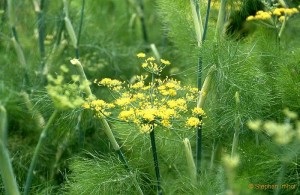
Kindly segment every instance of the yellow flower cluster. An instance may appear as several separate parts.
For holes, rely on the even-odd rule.
[[[195,117],[192,117],[188,118],[188,119],[186,123],[186,126],[195,128],[199,126],[201,124],[201,120],[200,122],[199,118]]]
[[[111,89],[111,90],[118,91],[122,88],[122,82],[118,80],[115,79],[105,78],[99,81],[96,79],[95,81],[94,79],[94,83],[98,84],[99,86],[103,85],[101,86],[105,86]]]
[[[151,73],[159,75],[162,70],[167,66],[171,64],[170,61],[162,59],[159,60],[161,61],[157,61],[153,56],[146,58],[147,57],[145,53],[138,53],[137,56],[139,58],[143,58],[145,59],[141,66],[146,70]]]
[[[181,98],[177,98],[172,94],[167,95],[167,94],[162,95],[160,90],[158,88],[162,85],[166,85],[172,83],[178,84],[179,82],[175,80],[167,79],[163,81],[158,79],[152,82],[147,85],[143,84],[139,84],[142,80],[137,80],[137,82],[129,85],[127,89],[124,86],[124,92],[120,94],[120,97],[115,100],[115,104],[120,107],[121,110],[118,117],[121,120],[128,122],[133,122],[139,127],[140,131],[144,133],[149,132],[152,128],[151,124],[159,124],[165,127],[169,128],[172,126],[170,121],[180,116],[180,113],[187,112],[187,103],[185,99]],[[135,87],[137,83],[139,87]],[[177,94],[176,90],[174,94]],[[179,88],[181,88],[179,84]]]
[[[159,86],[157,88],[162,95],[167,96],[175,96],[177,95],[177,91],[181,89],[180,83],[181,82],[173,79],[167,79],[163,81],[158,80],[159,84]]]
[[[248,17],[247,16],[247,21],[256,20],[269,20],[273,18],[276,19],[278,19],[278,21],[283,22],[283,21],[289,19],[287,18],[297,13],[299,13],[299,10],[296,8],[276,8],[272,11],[263,11],[261,10],[257,12],[254,16],[252,15]]]
[[[202,116],[206,115],[205,114],[204,110],[201,108],[196,107],[192,109],[192,114],[193,116],[187,119],[186,124],[187,127],[191,127],[195,128],[202,124],[202,120],[200,120]]]
[[[247,17],[247,21],[254,20],[266,20],[271,19],[272,13],[273,12],[266,12],[261,10],[257,12],[255,16],[251,16],[253,15]]]
[[[128,85],[130,87],[128,88],[134,89],[138,89],[147,90],[151,87],[150,86],[146,86],[145,84],[145,80],[149,77],[147,76],[148,75],[144,76],[140,75],[142,76],[136,76],[136,82]]]
[[[66,83],[65,81],[66,79],[64,75],[64,73],[66,73],[70,70],[64,65],[60,67],[61,73],[55,77],[51,75],[47,75],[48,83],[49,84],[45,87],[52,100],[56,108],[62,110],[69,109],[73,109],[81,106],[84,102],[82,95],[85,88],[91,84],[88,82],[80,81],[80,76],[78,75],[72,75],[71,78],[71,82]]]
[[[267,134],[272,137],[275,142],[280,145],[285,145],[291,143],[294,139],[295,138],[299,140],[300,140],[300,122],[298,119],[297,121],[298,117],[297,113],[291,111],[285,108],[284,113],[286,116],[290,121],[291,122],[282,123],[278,123],[274,121],[268,121],[264,122],[260,120],[250,121],[248,123],[248,127],[252,130],[256,132],[259,132],[263,130]]]
[[[90,109],[94,111],[95,111],[97,117],[109,116],[112,113],[108,112],[107,111],[107,110],[115,107],[114,104],[108,103],[107,103],[103,100],[99,99],[88,102],[86,102],[81,106],[85,109]]]
[[[152,131],[154,127],[159,125],[166,128],[171,128],[175,120],[178,124],[183,121],[183,127],[185,124],[189,127],[197,127],[201,122],[200,116],[204,115],[204,111],[200,108],[189,109],[189,102],[195,104],[199,94],[199,92],[197,88],[182,86],[180,81],[168,77],[162,80],[152,78],[152,81],[147,81],[148,75],[143,76],[136,76],[129,84],[116,80],[106,78],[99,81],[95,80],[98,85],[107,87],[117,93],[113,94],[115,99],[111,105],[101,100],[96,100],[84,104],[85,108],[94,110],[100,116],[111,114],[107,110],[115,107],[116,111],[118,111],[118,118],[123,121],[134,123],[142,133],[148,133]],[[166,66],[170,64],[170,62],[166,60],[162,60],[159,66],[153,57],[145,59],[145,68],[149,70],[150,73],[158,73]],[[187,121],[180,119],[187,114],[192,114],[193,117],[187,119]],[[145,53],[136,54],[138,58],[146,58]]]

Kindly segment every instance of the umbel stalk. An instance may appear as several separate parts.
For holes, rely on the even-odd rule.
[[[156,181],[157,193],[158,195],[162,195],[162,191],[160,181],[160,173],[158,161],[156,146],[155,139],[154,129],[154,125],[151,125],[151,129],[152,127],[150,134],[151,146],[152,152],[154,163],[155,173],[156,177]]]

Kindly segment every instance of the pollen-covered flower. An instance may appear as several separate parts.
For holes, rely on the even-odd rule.
[[[161,63],[165,65],[170,65],[171,64],[170,61],[162,59],[161,58]]]
[[[135,118],[135,113],[133,109],[133,108],[128,109],[130,110],[124,110],[120,112],[118,118],[121,120],[128,122],[131,120],[134,120]]]
[[[115,100],[115,104],[119,106],[126,106],[130,104],[133,100],[132,98],[128,97],[122,97],[120,98]]]
[[[115,79],[105,78],[99,81],[95,80],[94,83],[98,84],[100,87],[100,85],[108,87],[113,90],[116,91],[120,90],[122,88],[122,84],[124,84],[120,81]]]
[[[192,111],[192,114],[196,116],[201,116],[205,115],[205,113],[203,109],[201,108],[196,107],[196,109],[195,107]]]
[[[171,108],[176,109],[174,110],[186,111],[187,109],[187,104],[186,100],[185,100],[182,98],[177,98],[179,99],[171,100],[167,101],[167,105]]]
[[[141,124],[139,127],[141,132],[144,133],[150,133],[153,129],[153,124]]]
[[[106,101],[99,99],[97,99],[90,102],[85,102],[82,106],[83,108],[88,109],[95,111],[95,116],[100,117],[107,116],[111,114],[111,112],[106,111],[108,110],[115,107],[113,104],[105,102]]]
[[[277,19],[281,22],[285,22],[283,21],[287,19],[286,18],[285,16],[281,16]]]
[[[159,61],[152,56],[151,56],[147,58],[146,56],[146,54],[142,53],[140,53],[136,55],[138,58],[146,58],[146,59],[144,61],[141,65],[141,67],[145,69],[147,71],[151,73],[159,75],[165,67],[171,64],[170,61],[162,59]]]
[[[186,124],[187,127],[191,127],[195,128],[199,126],[201,124],[201,120],[200,122],[199,118],[193,117],[191,117],[187,119]]]
[[[146,54],[141,52],[137,54],[137,57],[140,58],[145,58],[146,56]]]

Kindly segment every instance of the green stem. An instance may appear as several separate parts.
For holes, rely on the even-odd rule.
[[[145,44],[147,44],[149,42],[148,37],[146,26],[145,18],[144,13],[144,4],[143,0],[138,0],[138,6],[139,16],[141,24],[143,39]]]
[[[151,145],[152,152],[153,156],[154,164],[156,179],[157,194],[160,195],[162,195],[162,191],[160,181],[160,173],[158,161],[156,146],[155,140],[154,127],[152,124],[151,127],[152,128],[150,133]]]
[[[15,14],[14,10],[13,1],[11,0],[7,0],[7,10],[8,14],[9,24],[11,30],[12,36],[12,41],[20,64],[24,74],[24,83],[26,86],[29,82],[29,79],[27,65],[24,53],[20,43],[19,42],[17,33],[15,25]]]
[[[191,182],[194,184],[196,184],[197,179],[197,175],[195,163],[193,157],[192,151],[189,139],[187,138],[186,137],[183,141],[185,150],[186,158],[188,167],[189,175],[190,173]]]
[[[280,30],[278,34],[278,38],[280,39],[285,28],[287,19],[286,18],[288,16],[285,16],[285,18],[282,24]]]
[[[83,19],[85,6],[85,0],[82,0],[82,5],[81,10],[80,21],[77,37],[77,46],[75,50],[75,55],[78,60],[79,58],[79,43],[81,36],[81,32],[83,23]]]
[[[125,157],[119,145],[116,140],[110,127],[106,119],[102,117],[100,119],[100,123],[101,121],[103,128],[104,126],[104,131],[109,140],[112,145],[113,148],[119,156],[119,157],[121,161],[124,165],[128,172],[129,172],[133,179],[134,184],[138,191],[140,195],[143,195],[143,192],[140,187],[136,179],[136,178],[131,170]]]
[[[221,34],[224,28],[225,20],[225,16],[227,0],[221,0],[221,4],[219,10],[217,22],[215,34],[215,39],[216,41],[220,40]]]
[[[34,152],[29,169],[27,175],[26,181],[24,189],[24,195],[30,194],[29,193],[29,189],[31,185],[33,174],[33,172],[36,166],[38,157],[42,144],[43,144],[48,132],[50,125],[52,124],[58,113],[58,110],[55,110],[52,114],[42,132],[40,135],[40,137],[37,145]]]
[[[196,171],[199,175],[200,173],[201,167],[201,163],[202,147],[202,124],[201,124],[197,127],[196,142]],[[200,122],[202,119],[201,115],[199,118]]]
[[[20,193],[18,187],[13,170],[10,158],[9,156],[9,152],[6,146],[7,138],[6,140],[7,134],[7,117],[6,110],[1,104],[0,106],[0,157],[1,161],[0,166],[0,171],[2,178],[3,183],[7,194],[19,195]]]
[[[36,14],[37,12],[37,16],[38,34],[39,48],[40,52],[41,62],[42,69],[40,70],[43,70],[45,54],[45,47],[44,43],[45,33],[45,28],[44,15],[43,10],[44,4],[44,0],[41,0],[40,3],[36,0],[33,1],[34,5],[34,7]]]
[[[208,23],[210,11],[211,0],[208,0],[208,4],[207,7],[205,20],[203,32],[202,38],[202,42],[203,42],[205,41],[208,27]]]

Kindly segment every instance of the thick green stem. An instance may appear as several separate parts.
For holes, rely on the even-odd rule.
[[[211,0],[208,0],[208,4],[207,7],[205,20],[203,32],[202,38],[202,42],[203,42],[205,41],[208,27],[208,23],[210,11]]]
[[[41,132],[39,140],[34,152],[33,157],[31,161],[31,163],[28,171],[25,185],[24,190],[24,195],[30,194],[29,193],[29,192],[32,180],[33,174],[33,172],[36,166],[38,157],[41,147],[43,144],[48,132],[50,125],[52,124],[58,113],[58,110],[55,110],[52,114],[42,132]]]
[[[191,9],[194,23],[194,28],[196,33],[196,37],[198,45],[199,48],[202,44],[203,30],[203,28],[201,16],[199,4],[199,2],[194,0],[190,0]]]
[[[188,169],[192,183],[195,184],[196,184],[197,178],[197,173],[195,163],[194,161],[191,147],[190,142],[188,138],[186,138],[183,140],[185,151],[186,157],[188,168]]]
[[[110,127],[106,119],[102,117],[100,119],[100,123],[101,121],[103,128],[104,126],[104,131],[109,140],[112,145],[113,148],[119,156],[119,157],[121,161],[124,165],[125,167],[128,171],[133,179],[134,184],[140,195],[143,195],[143,192],[140,187],[137,181],[135,176],[131,170],[125,157],[119,145],[116,140]]]
[[[226,8],[227,0],[221,0],[221,2],[219,10],[218,18],[216,28],[215,35],[215,39],[216,41],[220,40],[221,35],[224,28],[225,20]]]
[[[199,175],[200,174],[201,168],[201,163],[202,147],[202,124],[201,124],[197,127],[196,142],[196,171]],[[202,119],[202,117],[199,117],[200,122]]]
[[[81,11],[80,20],[79,27],[77,35],[77,46],[75,50],[75,55],[78,60],[79,58],[79,42],[81,37],[81,33],[83,22],[84,13],[85,5],[85,0],[82,0],[82,4]]]
[[[18,195],[20,194],[13,170],[11,162],[9,155],[9,152],[6,147],[7,139],[6,140],[7,134],[7,117],[6,110],[1,104],[0,107],[0,157],[1,161],[0,166],[0,171],[6,194]]]
[[[43,10],[44,0],[41,0],[39,4],[38,0],[34,0],[33,2],[35,11],[37,15],[38,34],[39,48],[40,52],[41,62],[42,67],[41,70],[43,70],[45,54],[45,47],[44,43],[45,33],[45,28],[44,15]]]
[[[148,37],[146,25],[144,13],[144,4],[143,0],[137,0],[138,2],[138,14],[140,19],[142,31],[143,39],[145,44],[147,44],[149,42]]]
[[[11,29],[12,37],[12,42],[18,58],[20,64],[24,74],[24,83],[25,85],[29,83],[29,79],[27,67],[27,63],[26,62],[24,53],[20,43],[19,42],[17,33],[15,25],[15,14],[14,10],[13,1],[11,0],[7,0],[7,8],[9,23]]]
[[[150,133],[151,145],[152,152],[153,156],[154,164],[156,179],[157,194],[160,195],[162,194],[162,191],[160,181],[160,173],[158,161],[156,146],[155,140],[154,127],[152,124],[151,128],[152,128]]]
[[[287,19],[286,17],[288,16],[285,16],[285,18],[281,26],[280,30],[278,34],[278,38],[280,39],[285,28]]]

